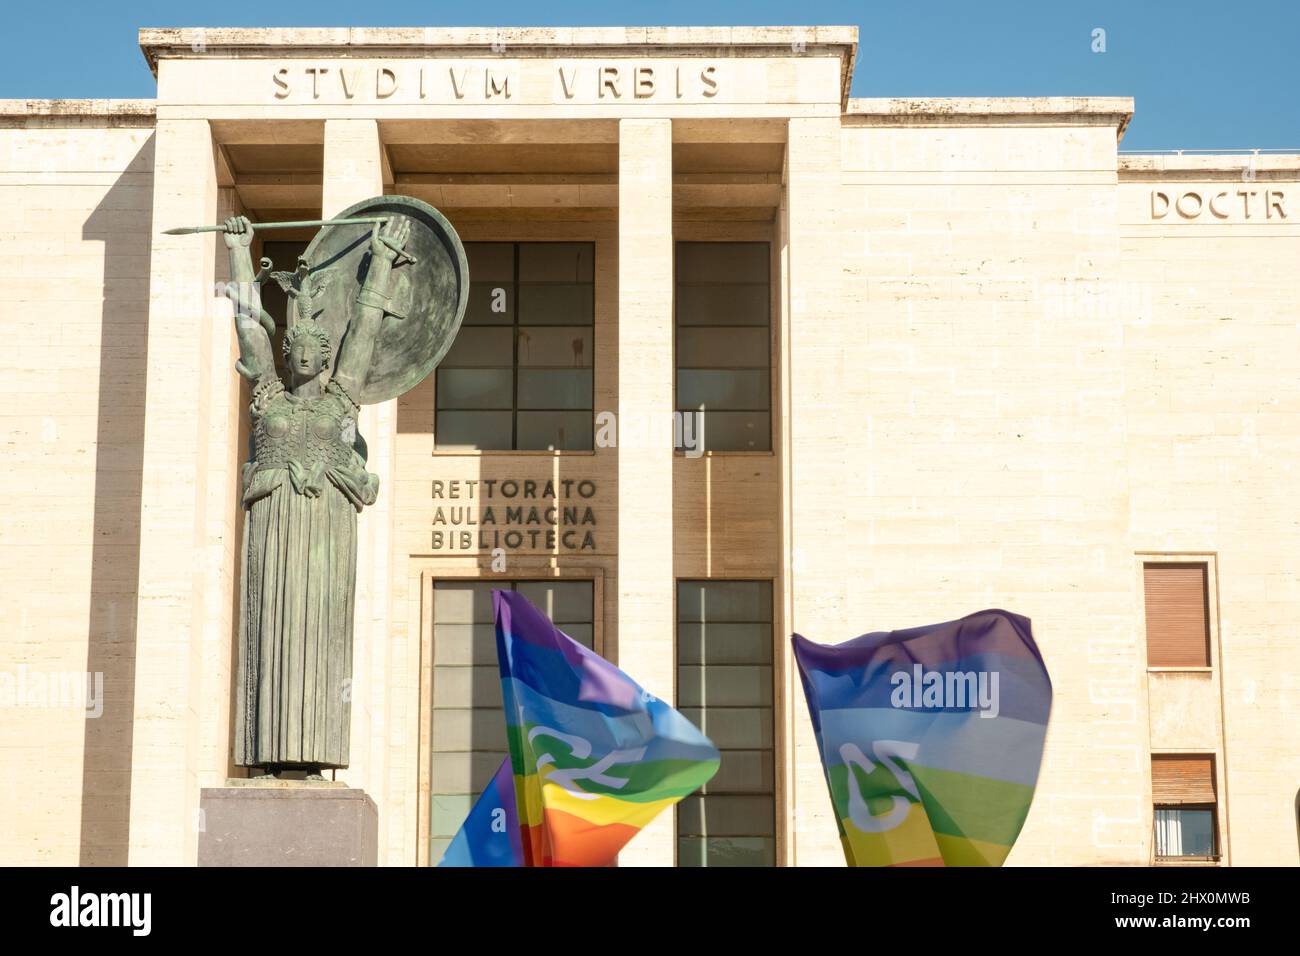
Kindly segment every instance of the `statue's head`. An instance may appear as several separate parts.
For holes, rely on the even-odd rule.
[[[331,344],[328,334],[324,328],[315,322],[305,321],[298,321],[289,328],[284,337],[283,344],[283,353],[291,374],[299,380],[309,380],[316,377],[329,367],[331,355]]]

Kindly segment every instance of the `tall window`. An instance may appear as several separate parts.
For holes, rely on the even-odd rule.
[[[1144,586],[1148,667],[1206,667],[1211,665],[1209,634],[1207,565],[1203,563],[1145,563],[1144,568]]]
[[[766,242],[677,242],[676,247],[675,290],[676,370],[676,408],[683,421],[677,446],[707,450],[771,451],[770,250]]]
[[[436,441],[438,448],[471,448],[495,450],[593,449],[594,245],[589,243],[466,243],[471,285],[469,302],[459,335],[436,372]]]
[[[433,675],[431,741],[430,830],[430,862],[436,865],[477,797],[508,754],[491,596],[492,588],[518,590],[551,618],[560,630],[589,648],[594,644],[593,582],[548,580],[527,582],[436,581],[433,592]]]
[[[1152,755],[1152,780],[1155,833],[1155,857],[1160,860],[1209,860],[1218,858],[1217,831],[1217,801],[1214,776],[1214,759],[1212,755]]]
[[[722,753],[719,771],[703,789],[678,804],[678,863],[682,866],[758,866],[775,864],[775,811],[773,742],[772,589],[770,581],[681,581],[678,585],[677,641],[678,705],[682,713],[712,739]]]

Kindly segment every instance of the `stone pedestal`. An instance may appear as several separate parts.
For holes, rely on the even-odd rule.
[[[198,866],[377,866],[377,805],[363,792],[340,783],[291,780],[251,780],[229,779],[226,786],[201,790],[201,825],[198,844]]]

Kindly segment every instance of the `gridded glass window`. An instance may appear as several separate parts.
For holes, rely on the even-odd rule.
[[[436,372],[436,440],[438,448],[470,448],[494,450],[591,450],[593,446],[594,245],[589,243],[470,243],[465,243],[471,281],[469,301],[461,330]]]
[[[770,244],[758,242],[677,242],[676,247],[675,286],[676,408],[682,420],[676,447],[715,450],[767,451],[771,449],[770,302]]]
[[[1152,788],[1154,808],[1154,835],[1155,855],[1158,860],[1212,860],[1218,858],[1217,835],[1217,803],[1213,754],[1163,754],[1152,756]]]
[[[516,590],[545,612],[564,633],[591,649],[594,635],[593,584],[589,581],[464,581],[436,581],[433,592],[433,678],[431,727],[430,862],[436,865],[475,801],[508,753],[496,647],[491,591],[495,588]]]
[[[677,808],[679,866],[766,866],[775,864],[775,802],[773,740],[772,589],[770,581],[680,581],[677,589],[677,696],[679,710],[711,739],[722,753],[719,771],[703,789],[682,801]]]

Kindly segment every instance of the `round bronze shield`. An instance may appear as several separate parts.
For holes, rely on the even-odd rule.
[[[378,216],[409,218],[412,227],[404,252],[393,267],[390,288],[390,314],[383,319],[365,384],[356,400],[362,404],[379,403],[397,397],[421,382],[447,353],[458,331],[467,305],[469,290],[468,266],[462,243],[452,226],[435,208],[415,198],[394,195],[369,198],[339,213],[335,218]],[[320,280],[320,294],[312,303],[315,320],[329,331],[336,356],[345,332],[358,307],[356,299],[369,264],[370,224],[324,226],[311,241],[304,255],[314,279]]]

